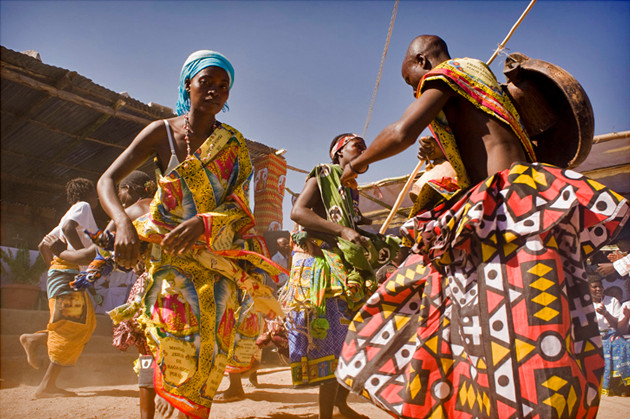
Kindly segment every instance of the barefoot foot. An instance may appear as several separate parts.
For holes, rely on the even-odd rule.
[[[226,402],[230,402],[245,399],[245,392],[241,389],[237,390],[229,388],[223,392],[218,394],[214,397],[213,401],[219,403]]]
[[[355,411],[346,404],[345,403],[343,404],[335,404],[335,405],[339,410],[340,414],[347,418],[352,419],[369,419],[369,417],[364,415],[362,415]]]
[[[21,344],[26,354],[28,364],[35,369],[39,369],[40,368],[35,351],[38,345],[41,343],[42,339],[38,334],[22,334],[19,338]]]
[[[63,389],[56,387],[41,389],[38,388],[35,393],[35,398],[38,399],[46,398],[61,397],[74,397],[78,395],[73,392]]]
[[[162,418],[169,418],[173,415],[174,409],[174,407],[163,398],[161,396],[157,395],[156,395],[154,400],[155,400],[156,411],[160,414]]]

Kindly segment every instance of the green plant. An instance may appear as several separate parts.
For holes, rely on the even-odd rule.
[[[0,249],[0,259],[3,263],[1,265],[1,272],[3,277],[10,278],[10,283],[14,283],[35,285],[39,284],[39,277],[47,270],[47,266],[39,254],[37,258],[31,265],[30,252],[26,246],[22,246],[15,251]]]

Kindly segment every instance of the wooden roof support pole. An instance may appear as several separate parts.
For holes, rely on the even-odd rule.
[[[7,127],[3,136],[8,137],[15,133],[20,126],[25,122],[29,120],[38,113],[43,106],[53,97],[45,92],[41,92],[41,96],[31,103],[27,111],[20,115],[16,115],[16,119]],[[74,77],[78,73],[71,71],[67,71],[63,76],[59,78],[55,84],[55,88],[61,90],[71,84]]]
[[[619,139],[630,138],[630,131],[622,131],[620,132],[614,132],[606,134],[598,135],[593,138],[593,144],[601,143],[613,140]]]
[[[61,159],[65,158],[68,154],[75,146],[97,130],[101,126],[109,119],[112,117],[112,114],[103,114],[98,118],[94,122],[84,129],[82,134],[75,136],[73,141],[60,149],[50,160],[54,163],[56,163]],[[119,98],[112,106],[114,113],[124,106],[126,102],[122,99]]]
[[[62,136],[66,136],[78,139],[80,138],[80,136],[63,131],[53,126],[39,121],[33,120],[29,120],[29,123],[35,125],[52,132]],[[104,145],[124,150],[127,147],[122,145],[111,143],[93,138],[89,137],[86,137],[82,140],[93,142]],[[16,114],[11,113],[1,109],[1,113],[13,116],[18,117]]]
[[[613,166],[595,169],[587,171],[581,172],[584,175],[593,179],[599,179],[607,177],[614,176],[620,174],[625,174],[630,173],[630,163]]]
[[[87,169],[83,169],[76,166],[70,165],[60,162],[51,162],[51,159],[41,158],[34,155],[26,155],[19,153],[7,150],[2,150],[2,153],[6,155],[22,159],[25,159],[39,161],[47,163],[48,165],[53,164],[69,169],[73,170],[80,171],[93,175],[100,176],[102,173],[98,171]],[[50,174],[48,173],[45,175],[50,176]],[[5,176],[3,173],[3,181]]]
[[[55,87],[18,73],[5,68],[0,68],[0,74],[1,78],[23,85],[36,90],[41,90],[46,92],[51,96],[57,97],[62,100],[92,109],[96,111],[120,118],[126,120],[138,123],[144,126],[153,121],[153,119],[140,117],[124,112],[115,110],[110,106],[104,105],[89,99],[87,99],[73,93],[58,89]]]

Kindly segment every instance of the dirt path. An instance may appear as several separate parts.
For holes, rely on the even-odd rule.
[[[58,398],[37,400],[32,399],[35,387],[25,386],[0,390],[0,419],[22,418],[61,418],[72,417],[86,419],[110,419],[139,418],[138,389],[135,385],[116,386],[90,387],[71,389],[78,393],[77,397]],[[295,389],[291,387],[288,368],[270,368],[261,370],[259,374],[260,388],[253,388],[246,379],[242,381],[248,398],[235,402],[214,404],[210,419],[317,419],[317,388],[307,388]],[[626,416],[630,409],[630,398],[612,397],[603,397],[598,419],[618,419]],[[352,394],[349,398],[350,405],[359,412],[368,416],[372,419],[391,419],[391,416],[360,397]],[[218,390],[227,389],[228,383],[227,376]],[[338,413],[335,418],[342,418]]]

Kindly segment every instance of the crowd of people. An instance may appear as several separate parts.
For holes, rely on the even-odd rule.
[[[227,58],[216,51],[201,50],[190,55],[182,67],[176,117],[150,123],[102,175],[96,186],[80,178],[68,183],[69,209],[57,228],[43,239],[40,251],[50,264],[48,293],[51,315],[47,330],[20,337],[32,365],[34,346],[46,342],[51,363],[35,394],[39,397],[72,395],[54,384],[62,366],[74,365],[94,329],[94,308],[88,292],[109,270],[133,271],[138,277],[125,304],[109,312],[115,325],[114,344],[122,350],[135,344],[140,354],[138,365],[142,418],[152,418],[156,409],[176,412],[182,417],[207,418],[214,401],[231,401],[244,396],[240,378],[247,373],[254,385],[262,351],[256,342],[261,334],[285,334],[293,386],[319,386],[319,418],[332,418],[335,406],[344,417],[365,418],[346,403],[349,391],[357,392],[397,417],[596,417],[600,394],[627,395],[630,382],[630,346],[627,339],[630,304],[608,296],[602,289],[601,276],[616,273],[628,277],[628,255],[615,253],[611,262],[589,270],[588,262],[606,245],[615,243],[626,253],[628,201],[608,188],[573,171],[538,161],[535,149],[513,103],[485,63],[469,58],[451,58],[445,42],[435,35],[421,35],[411,42],[402,65],[402,76],[416,98],[399,120],[386,127],[369,145],[356,133],[336,135],[329,147],[329,160],[311,170],[290,214],[297,226],[289,238],[278,238],[278,251],[272,258],[262,237],[254,234],[248,193],[253,167],[241,132],[215,118],[226,106],[236,73]],[[409,149],[428,126],[434,135],[421,139],[419,156],[433,164],[433,177],[413,189],[414,210],[397,237],[366,233],[360,226],[372,222],[359,212],[357,178],[374,163]],[[99,202],[113,221],[100,232],[90,212]],[[157,182],[135,169],[155,157]],[[225,372],[231,377],[229,390],[215,394]]]

